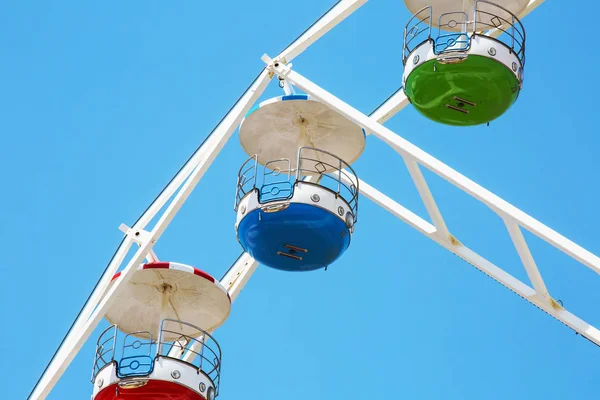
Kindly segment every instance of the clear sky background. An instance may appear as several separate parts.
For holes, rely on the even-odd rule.
[[[40,1],[5,1],[0,12],[0,175],[0,241],[2,278],[0,339],[2,400],[24,400],[120,241],[119,223],[132,224],[263,67],[261,54],[277,54],[334,2],[318,1],[90,1]],[[356,232],[348,252],[326,272],[286,273],[260,267],[235,303],[230,318],[215,334],[223,349],[221,399],[343,399],[357,396],[378,399],[584,399],[597,397],[599,348],[363,198]],[[600,14],[600,5],[590,0],[574,3],[549,0],[524,19],[528,40],[524,91],[509,112],[488,127],[452,128],[427,121],[409,106],[386,124],[394,131],[594,253],[600,255],[598,200],[598,55],[592,49],[597,27],[585,17]],[[369,2],[295,61],[294,69],[367,114],[401,85],[402,32],[409,15],[401,0]],[[236,132],[155,248],[161,259],[191,264],[220,278],[242,250],[235,238],[233,202],[237,170],[245,158]],[[460,240],[522,280],[527,278],[502,222],[490,210],[432,174],[425,173],[450,228]],[[600,277],[540,240],[526,235],[552,295],[589,323],[600,325]],[[359,176],[420,215],[427,215],[400,157],[373,136],[368,138],[366,150],[355,166]],[[96,331],[48,398],[70,400],[88,399]],[[274,83],[263,98],[282,94]]]

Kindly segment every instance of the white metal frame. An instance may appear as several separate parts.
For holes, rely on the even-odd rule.
[[[272,60],[266,55],[262,58],[272,70],[314,98],[327,104],[335,110],[357,124],[364,127],[399,153],[405,161],[433,222],[433,227],[430,223],[405,209],[373,188],[361,182],[361,194],[385,208],[392,207],[398,211],[398,216],[447,249],[530,302],[600,346],[600,331],[567,311],[550,296],[520,230],[524,228],[593,270],[600,274],[600,258],[581,247],[523,212],[394,133],[373,119],[365,115],[291,69],[286,65]],[[486,205],[503,219],[534,287],[533,289],[465,246],[449,233],[439,210],[422,174],[419,169],[420,164]]]
[[[402,156],[433,223],[426,221],[365,182],[360,181],[360,193],[426,236],[595,343],[600,345],[600,331],[567,311],[551,297],[525,241],[520,228],[526,229],[593,270],[600,274],[600,258],[584,249],[495,195],[381,125],[410,103],[401,89],[396,92],[369,117],[365,115],[291,69],[291,61],[326,33],[364,4],[368,0],[341,0],[285,50],[273,59],[263,56],[267,66],[203,144],[132,228],[121,225],[125,238],[64,342],[30,397],[34,400],[45,399],[113,302],[116,295],[131,277],[136,268],[144,259],[157,260],[153,247],[253,104],[257,101],[272,78],[284,79],[283,85],[286,93],[293,91],[292,84],[328,105],[392,147]],[[459,242],[450,232],[421,171],[422,165],[486,205],[503,219],[533,286],[525,284]],[[234,301],[257,268],[258,263],[248,254],[243,253],[220,281]],[[140,246],[122,271],[120,279],[109,288],[111,278],[121,266],[133,244]],[[531,0],[521,19],[545,0]],[[145,229],[156,216],[158,220],[150,230]],[[165,210],[158,214],[166,204]]]

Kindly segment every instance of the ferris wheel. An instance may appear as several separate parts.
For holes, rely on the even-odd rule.
[[[424,117],[445,125],[466,126],[485,124],[499,118],[516,102],[524,83],[526,33],[522,18],[539,6],[544,0],[405,0],[405,5],[413,15],[406,23],[402,50],[403,86],[368,117],[294,70],[291,61],[364,4],[367,0],[340,0],[277,57],[262,56],[266,66],[214,130],[149,207],[131,227],[121,224],[124,238],[73,325],[28,398],[38,400],[46,397],[103,318],[111,325],[93,339],[96,343],[91,379],[92,400],[142,399],[213,400],[218,396],[221,379],[221,349],[214,332],[227,321],[233,303],[259,265],[292,272],[326,269],[347,251],[359,220],[359,200],[369,199],[432,240],[592,342],[600,346],[600,331],[571,313],[550,295],[521,231],[527,230],[599,274],[600,258],[541,223],[386,128],[383,124],[410,103]],[[236,128],[247,159],[241,161],[234,189],[235,235],[244,251],[220,281],[196,267],[159,259],[153,248]],[[461,243],[448,228],[420,168],[425,167],[490,208],[504,222],[531,282],[522,282]],[[366,149],[366,136],[375,135],[401,155],[433,223],[428,222],[359,178],[352,165]],[[282,91],[281,96],[258,102],[269,82],[276,81]],[[126,262],[128,251],[137,245],[137,252]]]

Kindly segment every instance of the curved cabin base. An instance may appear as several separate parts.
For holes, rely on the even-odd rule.
[[[95,396],[94,400],[205,400],[206,398],[191,389],[179,384],[173,382],[154,380],[149,380],[142,386],[128,389],[119,387],[117,383],[103,389]]]
[[[413,70],[406,80],[405,91],[413,106],[424,116],[434,121],[444,124],[458,126],[471,126],[491,122],[505,113],[516,100],[520,91],[520,83],[514,73],[502,63],[492,58],[476,55],[469,55],[462,61],[455,63],[442,63],[435,59],[427,61]]]

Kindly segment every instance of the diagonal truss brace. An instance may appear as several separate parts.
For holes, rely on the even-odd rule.
[[[526,242],[518,223],[505,218],[504,221],[510,236],[513,242],[530,280],[535,290],[537,295],[551,302],[552,300],[549,295],[548,291]]]
[[[345,117],[364,128],[396,150],[404,159],[410,169],[422,165],[452,184],[486,205],[503,219],[534,287],[528,286],[489,261],[465,246],[450,234],[450,240],[445,240],[438,226],[433,226],[365,183],[361,182],[361,194],[383,207],[389,210],[439,244],[541,309],[559,320],[598,345],[600,345],[600,331],[567,311],[550,297],[520,230],[524,228],[594,271],[600,274],[600,258],[586,250],[469,179],[383,126],[374,119],[367,116],[294,71],[288,66],[272,61],[265,55],[262,59],[267,62],[267,67],[316,99],[324,103]],[[435,218],[431,217],[436,225]]]

